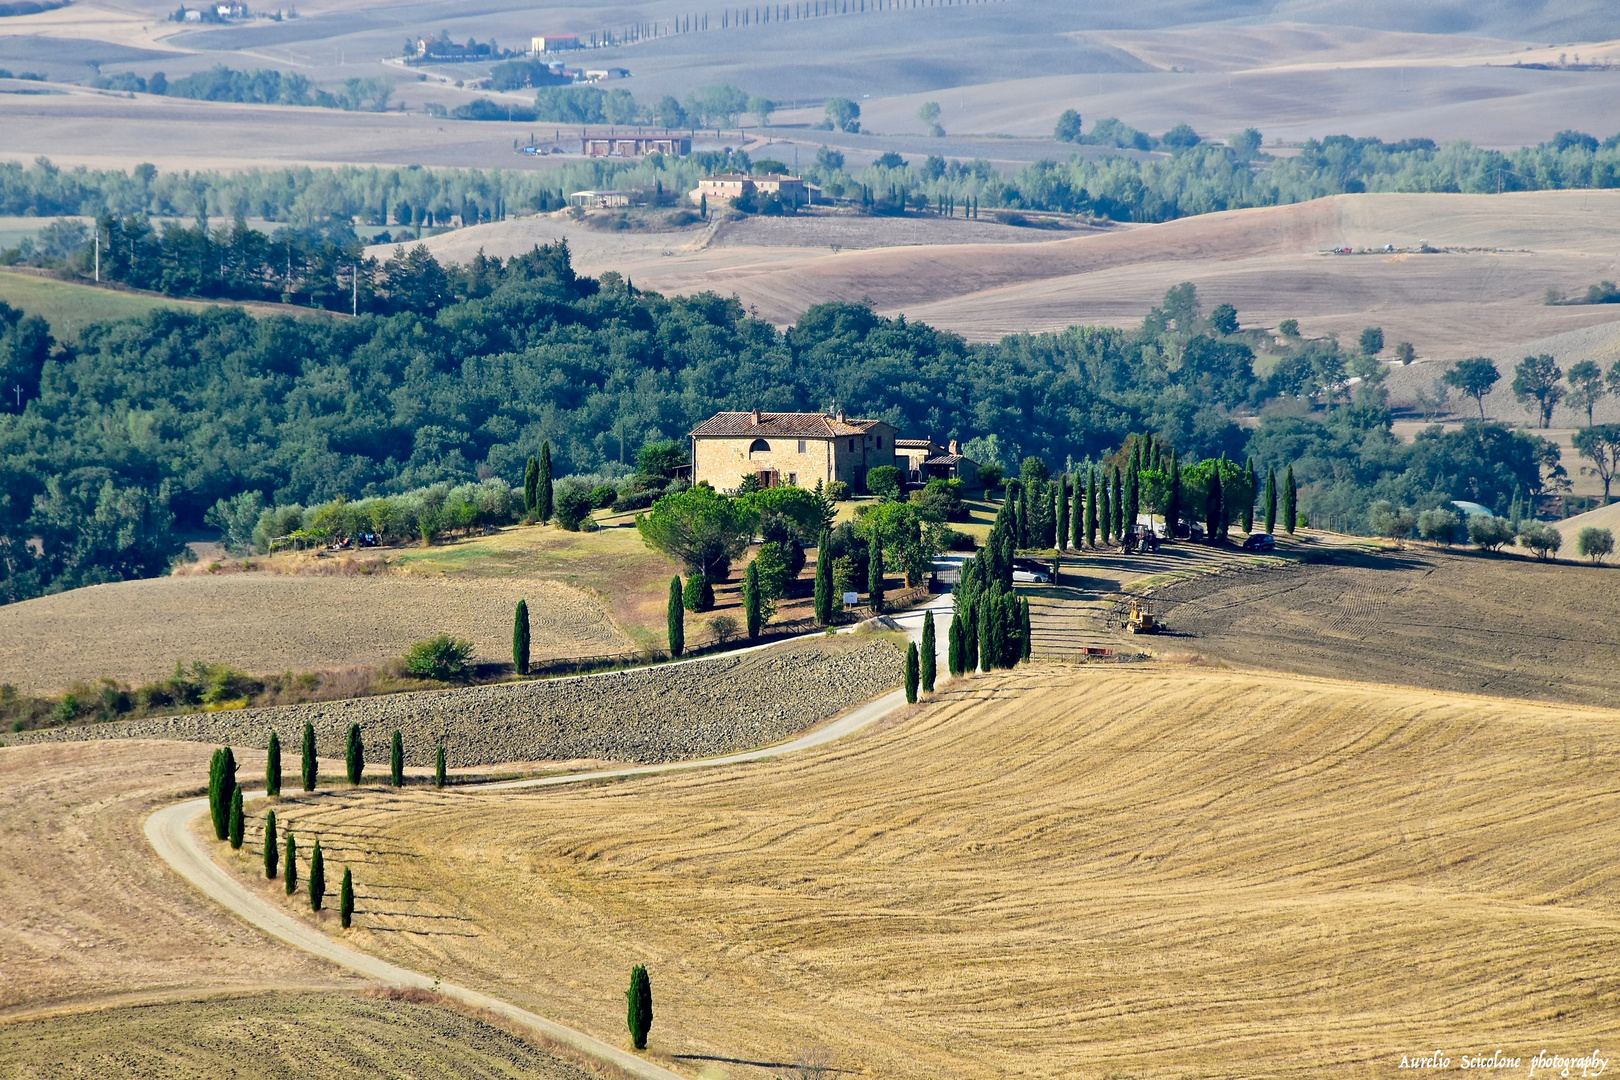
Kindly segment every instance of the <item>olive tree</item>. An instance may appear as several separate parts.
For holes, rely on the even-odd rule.
[[[1595,563],[1603,563],[1616,547],[1612,529],[1588,526],[1581,529],[1577,537],[1577,550],[1579,555]]]
[[[1522,525],[1517,541],[1519,546],[1531,550],[1537,558],[1544,561],[1554,557],[1563,544],[1562,535],[1558,530],[1550,525],[1532,520]]]

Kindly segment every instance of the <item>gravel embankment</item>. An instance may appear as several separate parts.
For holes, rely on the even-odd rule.
[[[96,739],[174,739],[265,747],[272,729],[280,735],[286,774],[295,775],[304,723],[313,723],[321,757],[342,757],[350,723],[360,723],[369,769],[386,762],[393,729],[402,731],[407,766],[432,766],[435,748],[443,742],[450,767],[484,766],[505,762],[587,758],[654,763],[717,755],[774,743],[895,687],[901,680],[901,659],[890,641],[863,635],[812,638],[758,651],[620,673],[391,695],[340,701],[105,723],[6,735],[6,743]]]

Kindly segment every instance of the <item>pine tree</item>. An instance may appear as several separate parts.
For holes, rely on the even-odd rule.
[[[539,474],[539,463],[537,458],[531,455],[527,462],[524,478],[524,501],[525,513],[532,516],[535,512],[538,494]]]
[[[931,608],[925,614],[920,652],[920,675],[921,687],[924,692],[933,693],[935,688],[937,676],[937,645],[935,624]]]
[[[435,767],[435,786],[442,789],[446,782],[446,753],[445,748],[442,744],[437,747]]]
[[[831,625],[833,614],[833,591],[831,541],[829,531],[823,529],[818,541],[816,566],[814,584],[814,608],[816,620],[823,626]]]
[[[364,749],[361,737],[360,724],[352,723],[348,733],[345,758],[348,782],[352,785],[358,785],[362,782],[364,765]]]
[[[1098,533],[1099,520],[1098,511],[1098,491],[1095,472],[1094,468],[1088,468],[1088,479],[1084,521],[1085,541],[1087,546],[1095,549]]]
[[[954,614],[948,630],[948,671],[952,677],[959,677],[964,673],[963,662],[961,620],[960,614]]]
[[[286,894],[290,896],[296,892],[297,884],[296,843],[294,835],[290,830],[286,837],[284,863],[284,886]]]
[[[684,621],[685,609],[683,601],[683,590],[680,578],[677,574],[670,581],[666,618],[668,647],[672,658],[679,658],[684,653]]]
[[[1207,538],[1210,543],[1215,543],[1220,539],[1224,530],[1224,518],[1223,496],[1220,471],[1218,467],[1212,472],[1207,492],[1205,512]]]
[[[273,730],[269,737],[266,763],[266,792],[268,796],[276,797],[280,794],[282,779],[281,750],[278,736]]]
[[[340,892],[340,918],[342,928],[347,929],[351,927],[354,905],[354,896],[351,870],[345,866]]]
[[[316,754],[316,746],[314,730],[312,723],[306,722],[303,733],[302,742],[302,777],[303,791],[314,791],[317,782],[318,764]]]
[[[551,453],[548,440],[542,445],[539,463],[534,512],[536,519],[543,523],[550,519],[554,509]]]
[[[242,846],[244,839],[244,830],[245,826],[242,789],[238,785],[233,792],[230,805],[228,828],[228,839],[233,850],[239,850]]]
[[[1254,497],[1257,491],[1258,483],[1252,456],[1249,456],[1246,462],[1244,479],[1245,491],[1242,505],[1241,518],[1244,531],[1249,534],[1253,534],[1253,521]]]
[[[1264,517],[1265,533],[1272,534],[1275,530],[1278,497],[1277,482],[1274,466],[1268,469],[1264,499]]]
[[[1171,451],[1168,468],[1169,480],[1165,511],[1167,523],[1167,536],[1174,538],[1183,513],[1182,500],[1182,479],[1177,452]]]
[[[758,639],[762,626],[762,603],[757,565],[751,561],[745,571],[742,592],[746,632],[749,639]]]
[[[633,1045],[636,1050],[645,1050],[648,1036],[653,1020],[653,1003],[648,974],[644,966],[637,965],[632,969],[627,996],[627,1021]]]
[[[325,890],[324,861],[320,842],[317,838],[311,855],[308,888],[311,911],[319,912],[323,907]]]
[[[885,600],[884,579],[885,575],[884,556],[881,538],[875,533],[870,544],[869,557],[869,578],[868,582],[869,602],[874,615],[882,613]]]
[[[1032,633],[1031,628],[1030,605],[1028,597],[1020,598],[1021,642],[1021,661],[1030,661],[1032,650]]]
[[[1122,478],[1120,470],[1117,465],[1113,471],[1113,475],[1111,495],[1111,505],[1113,513],[1113,534],[1116,539],[1123,539],[1126,527],[1124,498]]]
[[[518,675],[527,676],[530,670],[531,630],[529,611],[525,599],[520,599],[517,603],[515,611],[513,633],[513,654],[514,666]]]
[[[273,810],[267,813],[264,831],[263,848],[263,857],[264,869],[266,878],[272,880],[277,876],[279,855],[276,820],[275,814]]]
[[[907,648],[904,667],[904,676],[906,699],[908,703],[915,703],[918,699],[919,669],[919,651],[915,642],[909,642]]]
[[[398,729],[394,729],[392,736],[390,754],[390,781],[393,786],[401,788],[404,784],[404,756],[402,738],[402,732]]]
[[[1288,534],[1292,536],[1295,531],[1297,520],[1297,487],[1291,463],[1287,468],[1283,489],[1283,514],[1284,526]]]
[[[1069,497],[1067,487],[1067,474],[1059,473],[1055,479],[1055,495],[1054,518],[1056,546],[1059,551],[1066,551],[1069,532]]]

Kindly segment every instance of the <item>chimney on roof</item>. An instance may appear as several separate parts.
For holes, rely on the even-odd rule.
[[[760,409],[756,407],[751,411],[751,424],[754,426],[758,426],[761,422],[761,413]]]
[[[845,412],[841,409],[837,412],[836,418],[839,423],[845,423]]]
[[[958,440],[953,439],[949,441],[948,448],[949,454],[954,455],[959,455],[960,453]]]

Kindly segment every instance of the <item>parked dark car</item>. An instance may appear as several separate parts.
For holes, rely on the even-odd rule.
[[[1265,552],[1275,550],[1275,537],[1271,534],[1261,533],[1249,535],[1242,544],[1244,550]]]
[[[1194,522],[1181,521],[1176,524],[1174,534],[1177,538],[1201,541],[1205,539],[1206,533],[1204,527]]]

